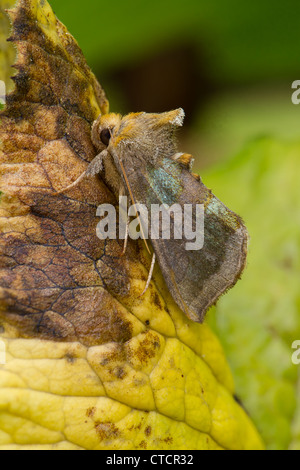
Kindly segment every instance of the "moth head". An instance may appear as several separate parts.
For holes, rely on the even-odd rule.
[[[171,157],[176,151],[176,140],[174,139],[176,128],[183,126],[184,115],[184,111],[181,108],[163,113],[144,113],[146,112],[133,113],[123,116],[113,113],[101,116],[94,122],[92,130],[92,142],[100,153],[106,148],[113,155],[118,155],[118,159],[122,157],[123,150],[127,149],[124,155],[128,155],[128,151],[136,155],[143,155],[144,159],[155,163],[156,159],[162,156]]]
[[[108,147],[110,143],[113,136],[119,128],[123,117],[119,114],[111,113],[104,115],[100,115],[98,119],[93,123],[92,130],[92,142],[99,152],[103,151],[104,149]]]

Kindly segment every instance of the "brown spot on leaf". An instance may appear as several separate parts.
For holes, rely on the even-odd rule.
[[[94,418],[93,417],[96,411],[96,407],[90,407],[92,408],[88,408],[86,412],[86,416],[90,418]]]
[[[118,378],[118,379],[122,379],[126,377],[127,374],[123,367],[118,367],[114,369],[114,376]]]
[[[153,290],[152,293],[152,300],[155,305],[161,310],[163,310],[163,306],[161,302],[160,298],[157,292]]]
[[[72,364],[76,362],[76,357],[75,357],[71,354],[70,353],[65,355],[65,359],[66,359],[68,363]]]
[[[129,348],[128,351],[128,356],[131,357],[133,356],[138,359],[139,363],[146,363],[152,358],[156,356],[157,352],[161,345],[159,336],[155,332],[151,331],[147,331],[142,333],[144,338],[138,343],[138,346],[133,349]]]
[[[99,423],[95,423],[95,429],[100,440],[100,441],[107,440],[115,439],[119,437],[120,437],[121,433],[114,423],[101,423],[97,422]]]
[[[173,438],[169,436],[165,438],[164,437],[163,442],[165,442],[167,444],[171,445],[173,442]]]
[[[126,362],[126,352],[124,348],[123,344],[113,344],[112,347],[105,352],[105,357],[101,360],[100,364],[101,366],[105,366],[111,363],[111,362],[114,363],[118,362],[122,363]]]
[[[144,418],[142,417],[140,422],[137,424],[130,426],[128,429],[130,432],[134,430],[140,430],[142,426],[142,422],[144,421]]]
[[[149,437],[151,434],[152,430],[151,426],[147,426],[145,429],[145,431],[144,431],[146,436]]]

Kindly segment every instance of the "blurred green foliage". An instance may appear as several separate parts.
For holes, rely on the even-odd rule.
[[[202,172],[204,167],[210,166],[221,159],[225,160],[240,151],[249,142],[256,138],[271,136],[287,141],[298,139],[300,134],[299,129],[299,116],[300,106],[293,105],[291,101],[292,90],[289,83],[281,87],[272,85],[268,88],[257,86],[234,89],[217,95],[211,98],[203,111],[199,112],[189,132],[189,137],[185,145],[189,145],[189,151],[196,156],[195,169]],[[182,151],[186,150],[183,144]]]
[[[83,4],[82,0],[50,0],[50,3],[60,20],[67,24],[70,31],[78,40],[91,66],[95,67],[99,70],[134,61],[170,43],[180,43],[191,40],[206,52],[210,73],[219,84],[266,79],[285,79],[291,74],[296,74],[299,70],[299,27],[300,3],[296,0],[288,0],[284,2],[272,2],[265,0],[255,0],[245,3],[238,0],[207,0],[156,0],[148,1],[132,0],[122,1],[86,0]]]
[[[299,178],[300,142],[284,143],[272,139],[264,138],[251,143],[231,161],[206,173],[204,181],[208,186],[213,188],[216,195],[231,208],[242,215],[249,230],[250,238],[248,265],[242,279],[229,293],[222,297],[216,308],[216,313],[209,315],[210,320],[221,339],[234,372],[238,394],[261,432],[268,446],[275,449],[300,448],[300,367],[292,364],[292,343],[300,338],[300,227]]]

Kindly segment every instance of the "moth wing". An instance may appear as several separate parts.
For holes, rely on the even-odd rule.
[[[219,297],[234,285],[240,277],[245,266],[247,249],[247,231],[237,217],[236,221],[239,226],[233,231],[229,231],[220,217],[212,217],[205,212],[205,228],[204,247],[198,251],[187,251],[185,248],[187,240],[151,240],[161,269],[168,287],[175,301],[191,320],[202,322],[208,309],[215,304]],[[219,204],[225,207],[215,198],[214,202],[215,206]],[[231,218],[235,216],[231,213]]]
[[[151,204],[180,204],[183,213],[185,204],[204,204],[204,244],[202,250],[186,250],[186,243],[190,240],[182,239],[151,239],[152,244],[165,280],[174,300],[191,320],[202,322],[207,311],[218,299],[222,294],[235,285],[243,270],[246,262],[248,234],[246,228],[238,215],[231,211],[219,200],[215,197],[207,187],[187,170],[169,159],[165,159],[160,167],[135,166],[135,171],[129,173],[129,182],[134,191],[136,202],[144,204],[148,207],[148,223],[151,228]],[[193,224],[195,225],[196,212],[193,210]],[[171,227],[174,226],[174,217],[171,217]]]

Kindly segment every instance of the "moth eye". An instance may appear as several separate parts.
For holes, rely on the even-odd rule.
[[[111,130],[108,128],[106,128],[102,130],[100,134],[100,139],[102,143],[106,146],[108,147],[111,136]]]

